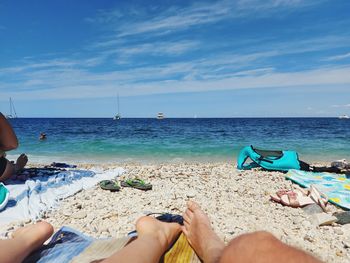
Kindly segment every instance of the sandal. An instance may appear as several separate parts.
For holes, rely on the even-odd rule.
[[[99,184],[101,188],[101,189],[106,190],[108,190],[112,192],[119,191],[120,189],[119,184],[118,186],[117,182],[110,180],[104,180],[99,183]]]
[[[149,216],[154,215],[158,215],[160,216],[156,216],[156,219],[163,222],[172,223],[177,223],[181,225],[184,225],[184,220],[182,216],[177,214],[163,213],[150,213],[146,215]]]
[[[286,194],[281,197],[281,204],[295,208],[303,207],[311,204],[315,203],[313,199],[312,199],[308,196],[302,195],[296,191],[294,190],[295,191],[290,191]]]
[[[129,179],[125,181],[121,181],[121,186],[126,187],[130,187],[141,190],[147,191],[152,189],[152,185],[143,181],[143,180],[137,178],[135,179]]]
[[[327,195],[324,194],[319,191],[314,185],[310,185],[310,198],[317,204],[321,207],[323,211],[327,213],[328,211],[327,207],[326,206],[328,202],[328,198]]]
[[[271,194],[270,196],[271,200],[272,200],[278,203],[281,203],[281,197],[288,194],[289,193],[295,192],[298,196],[302,197],[304,196],[308,196],[309,192],[308,190],[304,189],[297,189],[291,190],[284,189],[277,191],[276,194]]]

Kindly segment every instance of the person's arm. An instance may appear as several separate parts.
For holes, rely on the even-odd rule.
[[[1,112],[0,114],[0,151],[7,151],[15,149],[18,147],[18,140],[16,135],[10,124]]]

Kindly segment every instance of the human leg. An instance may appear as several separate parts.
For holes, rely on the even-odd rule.
[[[0,182],[3,182],[10,178],[19,171],[23,169],[27,163],[28,162],[28,158],[26,154],[21,154],[17,159],[16,163],[14,164],[11,162],[7,160],[6,161],[6,167],[2,175],[0,173]]]
[[[40,222],[33,225],[30,225],[19,229],[14,232],[11,239],[0,240],[0,262],[5,263],[14,263],[21,262],[32,252],[38,248],[48,239],[49,239],[53,232],[53,227],[49,224],[45,222]]]
[[[190,244],[194,250],[204,263],[214,263],[219,261],[222,252],[225,246],[224,243],[214,231],[212,227],[209,219],[207,215],[202,210],[198,204],[190,200],[187,205],[188,206],[183,216],[184,218],[184,225],[182,229],[188,240]]]
[[[123,263],[124,262],[153,263],[159,262],[161,257],[173,242],[174,242],[181,232],[181,228],[179,224],[175,223],[165,223],[158,220],[149,216],[145,216],[137,220],[136,227],[138,235],[137,239],[129,244],[119,251],[117,252],[107,259],[103,261],[104,263],[113,262]]]
[[[250,262],[263,263],[283,262],[288,263],[298,262],[313,263],[319,263],[320,261],[307,253],[303,251],[287,245],[281,242],[270,233],[263,231],[256,232],[242,235],[232,240],[223,250],[221,258],[219,262],[222,263],[239,262],[246,263]]]
[[[18,141],[14,131],[11,126],[10,124],[2,113],[0,113],[0,150],[3,151],[7,151],[15,149],[18,147]]]

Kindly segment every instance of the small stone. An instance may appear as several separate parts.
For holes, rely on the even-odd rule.
[[[337,223],[339,224],[346,225],[344,224],[349,224],[350,222],[350,211],[344,211],[346,212],[337,213],[333,215],[338,219]]]
[[[316,204],[310,204],[312,205],[308,205],[305,207],[301,209],[307,214],[311,215],[321,213],[323,212],[322,208],[320,206]]]
[[[330,225],[336,222],[337,220],[337,218],[331,215],[324,213],[319,213],[317,214],[313,214],[311,217],[311,222],[316,225],[319,226],[326,225]]]
[[[306,220],[305,219],[302,223],[303,227],[307,229],[309,229],[312,225],[310,221]]]
[[[308,234],[304,236],[304,240],[309,241],[311,243],[315,242],[314,241],[314,238],[310,235]]]
[[[346,239],[342,241],[342,242],[344,246],[344,248],[348,249],[349,247],[350,249],[350,239]]]
[[[194,198],[196,195],[196,193],[194,192],[189,192],[186,194],[187,198]]]
[[[334,228],[333,230],[335,234],[339,235],[343,235],[344,234],[342,230],[339,228]]]
[[[86,217],[87,215],[87,213],[83,211],[79,211],[79,212],[74,213],[70,216],[72,216],[72,218],[77,219],[82,219]]]
[[[341,250],[337,250],[336,253],[337,256],[342,257],[344,256],[344,252]]]

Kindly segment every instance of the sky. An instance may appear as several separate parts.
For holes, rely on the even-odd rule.
[[[13,100],[18,117],[112,117],[117,111],[117,93],[122,117],[154,117],[161,111],[167,117],[330,117],[350,113],[350,0],[275,0],[185,1],[134,1],[37,0],[33,1],[0,0],[0,111],[9,114],[9,97]]]

